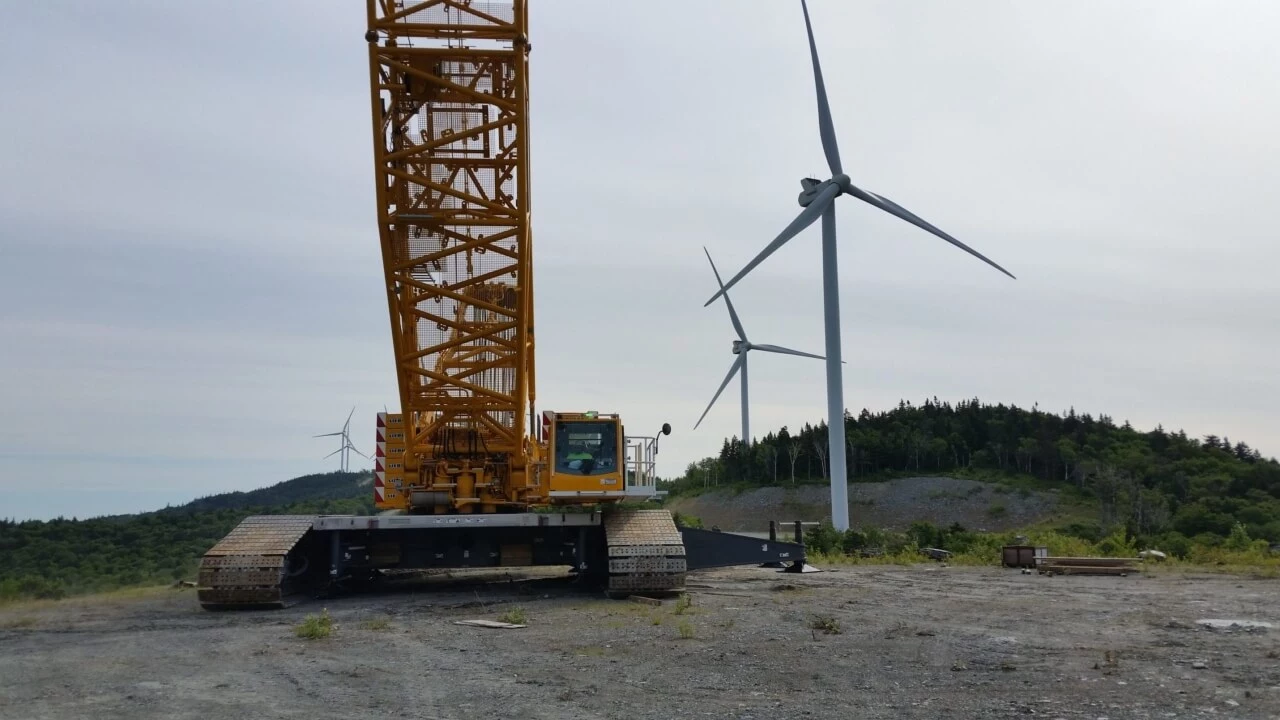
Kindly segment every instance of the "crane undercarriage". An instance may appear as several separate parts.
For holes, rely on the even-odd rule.
[[[791,563],[783,571],[800,572],[807,570],[802,542],[781,542],[710,530],[677,527],[670,512],[663,510],[614,509],[603,512],[540,512],[478,515],[251,516],[203,556],[199,577],[198,598],[205,609],[280,608],[309,595],[359,587],[383,571],[410,569],[567,566],[577,573],[579,580],[614,596],[641,593],[666,593],[683,591],[687,572],[714,567]]]

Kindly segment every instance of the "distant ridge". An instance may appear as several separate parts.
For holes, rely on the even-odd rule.
[[[349,472],[334,471],[329,473],[311,474],[280,482],[271,486],[250,491],[236,491],[202,497],[180,506],[173,507],[157,512],[174,511],[194,512],[212,510],[280,506],[309,501],[357,499],[372,495],[372,475],[371,471]]]
[[[319,473],[299,477],[256,490],[208,495],[185,504],[142,513],[75,520],[60,518],[47,521],[32,520],[19,522],[0,520],[0,601],[17,598],[54,598],[144,584],[168,583],[178,579],[192,579],[200,557],[245,517],[254,514],[370,514],[374,511],[371,471]]]

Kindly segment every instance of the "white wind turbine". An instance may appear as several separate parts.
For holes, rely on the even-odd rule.
[[[806,1],[801,0],[813,66],[821,142],[832,176],[825,181],[809,178],[801,180],[802,191],[798,199],[803,211],[760,253],[703,305],[708,305],[794,236],[822,217],[822,249],[829,444],[832,521],[835,528],[843,531],[849,528],[844,442],[844,407],[841,368],[835,202],[837,196],[850,195],[918,227],[975,256],[1011,278],[1012,274],[981,254],[887,198],[855,186],[842,167]]]
[[[367,459],[369,457],[358,450],[350,441],[349,428],[350,422],[354,412],[354,405],[352,410],[341,431],[312,436],[317,438],[339,436],[342,438],[340,447],[336,450],[325,456],[326,459],[336,454],[340,454],[340,467],[343,472],[349,471],[349,464],[350,450],[358,454]]]
[[[723,295],[730,319],[738,338],[733,341],[732,351],[737,357],[706,409],[693,428],[696,429],[735,374],[740,372],[741,396],[742,434],[741,438],[744,445],[750,445],[747,358],[749,352],[753,350],[818,359],[824,359],[820,356],[769,344],[754,344],[748,340],[743,327],[708,251],[704,248],[715,277]]]

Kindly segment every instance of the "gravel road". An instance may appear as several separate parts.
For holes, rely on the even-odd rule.
[[[679,614],[675,598],[658,607],[600,598],[548,573],[518,575],[514,581],[483,573],[417,580],[376,595],[309,601],[279,612],[210,613],[199,610],[192,591],[164,590],[134,600],[82,600],[0,608],[0,718],[11,720],[66,718],[194,718],[220,720],[255,718],[780,718],[1280,718],[1280,619],[1276,579],[1158,573],[1124,577],[1046,577],[1007,569],[922,566],[848,566],[800,576],[753,568],[701,572],[690,577],[691,608]],[[336,625],[328,639],[303,641],[291,632],[301,618],[324,607]],[[489,629],[455,625],[460,619],[494,619],[517,605],[527,613],[527,628]],[[1272,623],[1273,627],[1204,627],[1204,618]]]

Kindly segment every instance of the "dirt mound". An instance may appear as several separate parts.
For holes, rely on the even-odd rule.
[[[1001,485],[950,477],[911,477],[876,483],[849,485],[850,521],[855,526],[872,526],[903,530],[915,521],[927,521],[943,527],[958,522],[972,530],[1001,531],[1031,524],[1050,516],[1059,506],[1057,493],[1010,489]],[[707,527],[714,525],[726,531],[759,531],[772,519],[783,521],[815,521],[829,518],[829,490],[828,486],[806,485],[792,488],[769,487],[737,492],[727,490],[707,492],[696,497],[678,498],[667,504],[672,510],[701,518]]]

